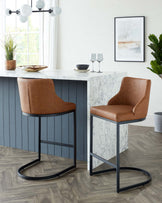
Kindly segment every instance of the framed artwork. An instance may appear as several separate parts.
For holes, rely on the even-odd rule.
[[[145,60],[145,17],[143,16],[129,16],[127,17],[115,17],[114,20],[114,60],[118,62],[144,62]]]

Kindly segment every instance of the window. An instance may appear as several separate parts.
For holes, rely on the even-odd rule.
[[[31,0],[0,0],[0,17],[1,21],[0,26],[0,43],[4,41],[4,36],[10,33],[14,38],[17,44],[16,56],[17,66],[24,65],[32,65],[36,64],[43,65],[47,65],[49,70],[54,70],[57,66],[57,28],[58,24],[57,21],[58,17],[51,17],[49,13],[34,13],[31,15],[26,23],[21,23],[19,20],[19,15],[13,14],[10,16],[6,16],[5,13],[6,7],[12,10],[16,10],[20,8],[24,4],[30,4]],[[46,5],[44,9],[48,9],[52,7],[59,6],[58,0],[49,0],[45,1]],[[3,65],[5,61],[4,56],[5,56],[4,49],[1,45],[0,48],[0,60]],[[33,0],[33,9],[36,9],[35,5],[37,0]]]
[[[5,32],[6,35],[11,34],[12,36],[15,40],[17,45],[16,54],[16,58],[17,66],[24,65],[34,65],[41,64],[41,42],[40,38],[41,34],[41,16],[43,16],[39,13],[40,14],[33,14],[31,15],[26,23],[21,23],[19,19],[18,15],[14,14],[11,15],[6,17],[6,21]],[[15,10],[19,8],[24,4],[29,4],[31,3],[27,0],[6,0],[6,8],[10,8],[11,10]]]

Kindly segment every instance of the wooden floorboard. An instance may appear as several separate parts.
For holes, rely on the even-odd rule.
[[[133,166],[142,168],[149,171],[152,175],[153,180],[150,184],[144,187],[129,191],[123,192],[119,194],[116,193],[115,182],[115,173],[100,175],[91,177],[86,170],[86,163],[78,161],[77,170],[58,179],[47,181],[30,181],[24,180],[17,176],[17,169],[22,165],[34,159],[35,159],[36,153],[0,146],[0,203],[162,203],[162,134],[154,132],[153,128],[145,127],[129,126],[129,150],[121,154],[121,166]],[[28,175],[35,175],[48,174],[64,168],[69,164],[71,164],[71,160],[52,156],[42,155],[44,162],[28,171]],[[121,185],[123,186],[146,179],[141,174],[132,172],[126,173],[125,172],[121,174]],[[103,165],[99,168],[107,168],[107,166]],[[110,160],[114,162],[114,159]]]

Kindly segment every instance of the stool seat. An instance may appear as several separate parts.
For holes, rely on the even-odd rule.
[[[50,108],[46,108],[44,112],[43,109],[40,111],[41,107],[42,106],[40,106],[38,111],[35,110],[34,114],[44,115],[55,114],[59,114],[68,112],[73,111],[77,110],[76,109],[76,105],[73,103],[61,101],[61,102],[56,104],[55,102],[51,103]]]
[[[58,105],[60,104],[57,104],[57,109],[53,109],[53,113],[52,111],[53,114],[58,113],[62,113],[76,110],[76,104],[68,102],[64,102],[63,106],[62,104]]]
[[[118,122],[129,120],[141,119],[140,118],[142,117],[133,113],[133,106],[129,105],[102,105],[100,106],[95,106],[91,107],[91,114],[101,117]]]

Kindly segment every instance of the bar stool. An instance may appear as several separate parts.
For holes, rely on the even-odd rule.
[[[116,190],[118,193],[126,190],[140,186],[143,186],[151,181],[151,177],[150,173],[142,169],[133,167],[120,167],[120,125],[125,124],[142,121],[144,120],[147,114],[150,92],[151,82],[150,80],[128,77],[123,78],[120,90],[113,98],[111,98],[107,105],[97,106],[91,107],[90,124],[90,175],[93,175],[107,172],[116,171]],[[93,152],[93,116],[116,124],[116,165],[110,162],[94,153]],[[131,170],[141,172],[147,176],[147,180],[142,182],[124,187],[120,188],[120,170]],[[93,171],[93,157],[113,167],[107,170]]]
[[[30,163],[26,164],[18,169],[18,175],[23,178],[27,180],[45,180],[54,178],[64,174],[65,173],[75,168],[76,168],[76,105],[73,103],[65,102],[60,98],[56,95],[54,84],[52,80],[50,79],[28,79],[18,78],[18,86],[20,98],[21,107],[23,115],[28,116],[37,117],[38,119],[38,158]],[[41,143],[51,144],[68,147],[73,148],[73,165],[57,173],[51,175],[38,177],[33,177],[24,175],[23,172],[32,166],[37,164],[40,163],[41,159]],[[48,141],[44,140],[41,140],[41,118],[43,117],[56,116],[64,115],[69,113],[73,113],[74,121],[74,139],[73,144],[66,144],[55,142]]]

